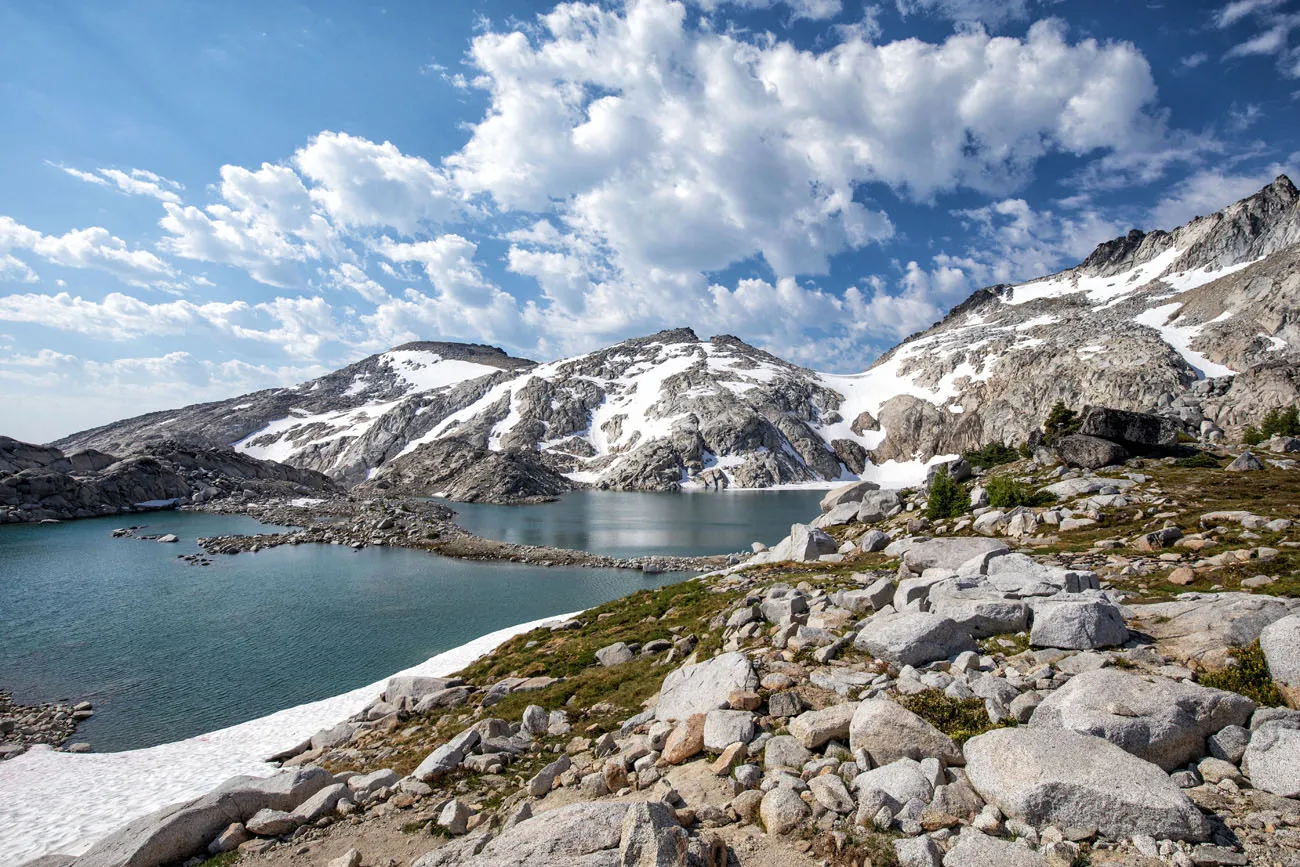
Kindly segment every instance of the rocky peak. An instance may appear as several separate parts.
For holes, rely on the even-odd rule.
[[[642,346],[654,344],[674,344],[697,343],[701,341],[691,327],[679,327],[672,329],[666,329],[646,336],[625,340],[619,345],[636,346]]]
[[[446,360],[468,361],[497,367],[504,370],[514,370],[534,366],[537,362],[512,356],[500,348],[491,345],[438,341],[412,341],[392,348],[386,352],[363,360],[378,359],[395,352],[422,352],[435,354]]]

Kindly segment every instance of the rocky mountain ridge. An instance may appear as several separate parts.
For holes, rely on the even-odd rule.
[[[1300,194],[1285,175],[1252,196],[1171,231],[1134,232],[1102,244],[1077,267],[1027,283],[981,288],[938,323],[887,352],[865,373],[849,376],[820,373],[789,363],[729,335],[702,340],[688,328],[662,332],[575,357],[536,365],[490,347],[442,343],[406,344],[300,386],[121,421],[58,441],[60,447],[124,453],[157,438],[180,438],[319,471],[349,486],[477,499],[515,500],[584,485],[641,490],[767,486],[863,478],[901,485],[924,479],[925,462],[994,442],[1023,443],[1056,401],[1159,413],[1177,421],[1185,435],[1214,440],[1276,407],[1300,401],[1300,323]],[[450,457],[468,473],[445,472]]]
[[[332,479],[312,471],[251,457],[228,447],[200,447],[168,440],[147,443],[135,453],[122,458],[89,449],[66,455],[57,448],[24,443],[0,436],[0,523],[23,523],[93,517],[210,502],[233,494],[280,498],[337,494],[340,488]]]

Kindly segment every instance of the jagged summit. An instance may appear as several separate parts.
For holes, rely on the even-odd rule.
[[[484,344],[438,341],[412,341],[392,348],[385,353],[380,353],[362,360],[363,362],[380,358],[388,353],[403,352],[419,352],[436,354],[444,359],[470,361],[510,370],[531,366],[537,363],[531,360],[512,356],[499,347]]]

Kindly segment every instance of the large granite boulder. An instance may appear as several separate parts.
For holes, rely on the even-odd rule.
[[[1039,727],[999,729],[975,737],[965,744],[966,774],[973,788],[988,802],[998,807],[1004,814],[1037,827],[1050,824],[1060,827],[1096,827],[1103,836],[1120,840],[1140,833],[1167,839],[1202,840],[1209,836],[1209,825],[1197,808],[1159,767],[1129,753],[1102,738],[1061,729]]]
[[[964,588],[956,586],[956,582],[945,582],[931,587],[928,599],[931,612],[951,619],[962,629],[977,638],[1024,631],[1028,625],[1029,605],[1022,600],[1005,598],[999,593],[985,587]]]
[[[902,508],[901,500],[897,492],[892,490],[879,490],[865,492],[860,501],[857,517],[858,522],[869,524],[883,521]]]
[[[910,570],[919,574],[928,569],[942,569],[955,571],[958,567],[978,556],[1006,552],[1010,550],[1005,543],[997,540],[980,537],[943,537],[916,543],[910,546],[903,554],[903,562]]]
[[[877,658],[903,665],[919,666],[936,660],[947,659],[965,651],[976,649],[974,639],[953,621],[937,614],[921,613],[882,614],[873,615],[860,629],[855,640],[855,647]]]
[[[1280,796],[1292,798],[1300,797],[1300,730],[1273,724],[1266,724],[1254,732],[1243,756],[1242,767],[1254,787]]]
[[[816,561],[821,555],[837,553],[838,545],[834,539],[820,529],[804,524],[793,524],[788,536],[771,549],[769,562],[781,562],[785,561],[802,562]]]
[[[1060,437],[1053,446],[1061,461],[1070,466],[1093,470],[1123,463],[1128,457],[1128,451],[1118,443],[1097,437],[1077,434]]]
[[[600,802],[581,802],[556,809],[520,822],[487,844],[478,855],[453,862],[480,867],[530,867],[537,864],[618,865],[618,851],[623,838],[623,823],[633,805],[626,803]],[[416,862],[416,867],[441,863],[436,850]]]
[[[1108,668],[1076,674],[1066,685],[1048,695],[1032,714],[1030,726],[1062,728],[1101,737],[1131,753],[1171,772],[1205,756],[1207,738],[1227,726],[1245,726],[1256,706],[1253,701],[1231,692]]]
[[[1300,614],[1293,614],[1273,622],[1261,631],[1260,642],[1271,676],[1284,698],[1291,707],[1300,707]]]
[[[1141,450],[1156,448],[1171,448],[1177,445],[1180,426],[1176,420],[1155,414],[1135,412],[1103,407],[1093,407],[1084,414],[1078,433],[1082,435],[1102,438]]]
[[[1030,644],[1035,647],[1046,647],[1062,649],[1085,650],[1122,645],[1129,636],[1120,608],[1104,598],[1074,600],[1054,599],[1037,600],[1032,604],[1033,623],[1030,635]]]
[[[280,773],[268,778],[235,777],[198,799],[164,808],[133,821],[101,840],[75,862],[80,867],[150,867],[184,861],[194,855],[206,852],[206,847],[221,831],[234,822],[247,822],[262,810],[291,811],[319,791],[334,783],[333,776],[322,768],[310,767]]]
[[[822,513],[827,513],[837,506],[852,503],[860,503],[864,495],[869,492],[879,490],[879,485],[870,481],[860,481],[832,489],[820,500],[820,508]]]
[[[1161,651],[1182,660],[1199,662],[1211,667],[1221,667],[1234,646],[1246,646],[1260,638],[1264,627],[1291,614],[1300,613],[1300,599],[1277,597],[1238,592],[1220,593],[1182,593],[1174,601],[1131,606],[1135,627],[1155,639]]]
[[[663,683],[655,710],[655,717],[660,720],[684,720],[695,714],[706,714],[710,711],[728,707],[730,694],[734,691],[753,691],[757,688],[758,680],[747,656],[739,651],[721,655],[697,664],[683,666],[669,673]]]
[[[893,701],[886,699],[868,699],[858,705],[849,725],[849,745],[852,750],[864,749],[878,765],[885,765],[902,758],[915,759],[936,758],[948,765],[959,765],[965,762],[961,752],[951,739],[919,716]]]

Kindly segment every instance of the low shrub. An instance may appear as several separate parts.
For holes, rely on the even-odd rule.
[[[983,467],[987,468],[1017,461],[1021,459],[1021,454],[1019,450],[1007,446],[1001,443],[991,443],[976,450],[964,453],[963,457],[970,465]]]
[[[1260,429],[1251,425],[1247,425],[1243,431],[1243,442],[1250,446],[1257,445],[1266,439]]]
[[[1203,686],[1231,691],[1251,699],[1261,706],[1280,706],[1284,702],[1269,672],[1264,654],[1257,639],[1253,644],[1234,649],[1234,662],[1230,666],[1203,674],[1197,680]]]
[[[1077,412],[1067,406],[1064,401],[1058,400],[1051,409],[1047,418],[1041,427],[1047,443],[1051,444],[1061,437],[1078,432],[1082,424],[1082,419]]]
[[[991,507],[1000,509],[1020,507],[1029,507],[1046,505],[1054,501],[1055,497],[1049,492],[1036,490],[1007,476],[994,476],[989,479],[986,486]]]
[[[950,478],[945,471],[936,472],[929,489],[926,510],[926,517],[933,520],[960,516],[969,510],[970,502],[969,494],[961,485]]]
[[[1288,436],[1300,436],[1300,410],[1295,405],[1285,408],[1274,408],[1265,415],[1260,427],[1260,433],[1265,440],[1275,435]]]
[[[950,737],[959,745],[971,738],[988,731],[1014,724],[1011,720],[994,724],[990,719],[983,699],[976,697],[961,699],[952,698],[939,689],[928,689],[911,695],[901,696],[897,699],[902,706],[924,719],[937,729]]]

